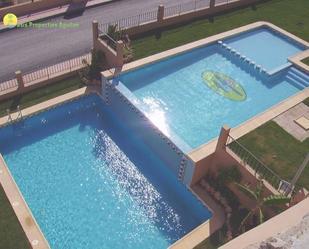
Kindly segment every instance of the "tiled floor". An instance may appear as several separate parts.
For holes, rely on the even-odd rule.
[[[309,107],[303,103],[299,103],[299,104],[295,106],[287,111],[283,113],[274,119],[275,122],[279,125],[285,130],[297,139],[301,141],[303,141],[307,138],[309,137],[309,131],[307,131],[297,124],[296,124],[294,120],[300,118],[298,117],[304,116],[309,119]]]

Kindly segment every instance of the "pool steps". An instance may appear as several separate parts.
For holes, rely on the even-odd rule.
[[[239,59],[242,63],[244,62],[256,72],[263,76],[271,77],[276,76],[280,71],[281,73],[284,69],[287,72],[286,77],[287,80],[298,88],[301,89],[308,87],[309,87],[309,76],[292,66],[292,63],[288,62],[282,65],[281,66],[270,71],[268,71],[260,65],[257,64],[249,58],[243,55],[236,50],[229,46],[228,44],[224,43],[225,42],[221,40],[217,42],[220,46],[220,47],[226,51],[231,55]]]
[[[297,87],[302,89],[308,87],[309,87],[309,75],[306,74],[302,72],[296,68],[295,67],[291,67],[288,71],[286,77],[287,80],[291,83]]]
[[[231,47],[227,44],[225,43],[221,40],[220,39],[217,43],[221,46],[220,47],[227,51],[232,55],[233,55],[241,61],[246,63],[260,73],[263,74],[269,75],[269,74],[266,69],[262,67],[263,66],[257,64],[252,60],[244,55],[243,55],[236,50]]]

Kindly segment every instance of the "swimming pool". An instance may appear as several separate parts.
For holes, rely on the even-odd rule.
[[[35,218],[52,248],[96,249],[103,248],[165,248],[202,223],[210,218],[211,214],[175,176],[169,168],[146,143],[137,136],[110,108],[103,104],[98,95],[90,95],[39,114],[9,126],[0,129],[0,151]]]
[[[234,53],[228,51],[221,45],[216,43],[194,49],[124,73],[110,81],[122,92],[131,92],[127,96],[140,110],[172,140],[174,136],[178,137],[190,148],[186,150],[187,153],[218,136],[221,126],[227,124],[231,127],[235,127],[272,106],[304,89],[309,83],[305,82],[299,85],[299,81],[289,79],[290,74],[294,75],[294,69],[297,74],[303,74],[293,67],[281,70],[271,77],[248,62],[243,60]],[[250,49],[241,45],[244,38],[243,34],[227,41],[241,41],[238,45],[245,52]],[[253,49],[254,43],[252,48],[255,53],[257,60],[261,49],[266,57],[271,58],[270,52],[262,47],[256,50]],[[245,35],[250,39],[259,33],[258,37],[265,35],[265,29],[258,30]],[[291,41],[286,42],[275,36],[272,46],[279,44],[290,45]],[[281,57],[274,60],[275,67],[283,62]],[[287,51],[289,55],[295,50],[291,49]],[[287,55],[284,54],[285,60]]]

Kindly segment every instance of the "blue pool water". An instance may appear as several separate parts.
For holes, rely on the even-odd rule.
[[[176,178],[164,164],[143,141],[138,138],[106,107],[96,95],[91,95],[40,114],[8,127],[0,129],[0,150],[14,178],[45,236],[53,249],[86,249],[117,248],[137,249],[152,248],[156,249],[165,248],[206,220],[210,218],[211,214]]]
[[[296,43],[292,41],[287,40],[287,38],[281,35],[275,33],[271,29],[265,28],[260,28],[234,37],[223,41],[241,54],[246,56],[256,63],[260,65],[268,71],[271,71],[287,63],[288,63],[288,58],[306,49],[305,47]]]
[[[123,74],[113,81],[129,89],[134,95],[132,102],[136,103],[143,112],[168,136],[172,139],[174,133],[193,149],[218,136],[221,126],[225,124],[234,127],[292,95],[297,93],[300,89],[287,81],[285,77],[286,72],[279,73],[274,77],[268,78],[258,73],[248,65],[244,65],[232,56],[228,56],[219,45],[215,44],[190,51]],[[206,69],[225,74],[241,85],[246,93],[247,97],[244,101],[233,101],[214,92],[205,82],[202,76]]]

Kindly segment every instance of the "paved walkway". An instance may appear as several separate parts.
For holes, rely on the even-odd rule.
[[[309,137],[309,131],[304,130],[302,127],[297,124],[296,124],[294,120],[299,118],[302,116],[306,116],[309,120],[309,107],[303,103],[299,103],[299,104],[290,109],[282,114],[275,118],[274,121],[285,130],[297,139],[301,141],[303,141],[307,138]]]

